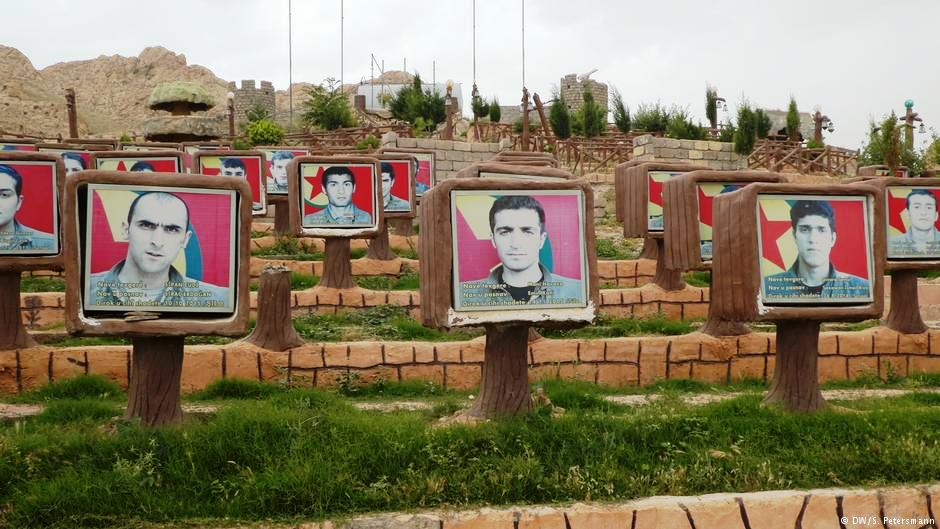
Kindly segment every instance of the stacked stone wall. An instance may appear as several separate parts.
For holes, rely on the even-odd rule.
[[[594,97],[595,102],[600,105],[606,110],[608,109],[608,85],[589,79],[585,81],[579,81],[575,74],[569,74],[561,78],[560,83],[560,94],[562,99],[567,105],[570,111],[579,109],[583,103],[583,94],[586,87],[588,86]]]
[[[260,86],[256,86],[255,80],[242,80],[239,88],[234,81],[229,83],[229,89],[234,95],[235,116],[237,122],[247,122],[247,112],[258,106],[262,107],[268,112],[269,116],[275,116],[276,107],[275,104],[275,91],[271,82],[267,81],[260,81]]]
[[[689,140],[681,140],[643,135],[634,138],[634,159],[645,161],[670,162],[683,162],[709,166],[716,170],[738,170],[747,168],[747,158],[733,152],[732,143],[728,142]]]

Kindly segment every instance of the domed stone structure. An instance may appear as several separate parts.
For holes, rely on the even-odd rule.
[[[216,140],[224,134],[225,126],[225,117],[195,116],[190,114],[194,112],[203,112],[212,108],[216,103],[205,88],[198,84],[186,82],[170,82],[158,85],[150,95],[148,103],[151,109],[170,112],[171,116],[158,116],[147,119],[143,125],[143,134],[148,141],[163,142],[204,141]]]

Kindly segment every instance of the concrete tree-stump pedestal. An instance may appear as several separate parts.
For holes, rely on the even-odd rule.
[[[351,270],[350,239],[346,238],[328,237],[325,240],[325,252],[323,264],[324,268],[322,276],[318,286],[328,288],[343,289],[352,288],[355,286]]]
[[[407,237],[413,236],[415,232],[412,218],[392,217],[394,218],[388,218],[386,222],[387,228],[392,230],[395,234]]]
[[[749,334],[752,332],[750,327],[746,323],[731,321],[719,318],[711,314],[710,308],[709,310],[706,321],[699,331],[705,334],[716,337],[729,336],[739,336]]]
[[[779,405],[788,411],[805,412],[814,412],[828,407],[821,393],[818,374],[818,346],[820,326],[820,321],[809,321],[789,320],[776,322],[776,362],[771,387],[763,402],[772,405]]]
[[[274,208],[274,231],[277,236],[288,236],[293,235],[293,230],[291,230],[288,202],[288,197],[281,195],[271,195],[267,197],[269,202]]]
[[[36,346],[36,342],[31,338],[22,322],[21,307],[21,291],[20,287],[21,271],[1,271],[0,276],[0,350],[10,350]]]
[[[391,219],[387,219],[383,228],[374,239],[368,241],[368,248],[366,257],[370,259],[386,261],[390,261],[399,258],[391,249],[389,238],[389,228],[388,224]]]
[[[654,274],[653,283],[659,286],[666,291],[675,291],[684,289],[686,284],[682,277],[682,271],[667,268],[665,262],[664,238],[655,238],[655,244],[657,254],[655,276]]]
[[[891,277],[890,310],[884,321],[885,326],[897,332],[907,334],[918,334],[926,332],[928,329],[922,318],[920,312],[917,283],[918,275],[917,270],[894,270],[889,273]]]
[[[291,305],[291,272],[287,267],[269,265],[261,272],[257,300],[258,305],[257,314],[257,324],[250,334],[243,341],[261,348],[273,351],[284,351],[304,344],[304,340],[296,331],[292,324]]]
[[[639,258],[643,259],[647,259],[658,260],[659,256],[659,247],[655,239],[648,237],[644,237],[643,242],[643,246]]]
[[[480,392],[473,405],[466,413],[471,417],[489,419],[523,414],[532,410],[532,400],[529,389],[528,374],[528,349],[529,325],[511,325],[507,326],[487,325],[486,330],[486,341],[480,388]]]
[[[166,337],[136,337],[132,340],[133,350],[128,392],[128,403],[124,416],[128,419],[139,419],[142,425],[150,427],[177,424],[182,421],[182,411],[180,401],[180,387],[184,348],[184,336],[168,336]]]

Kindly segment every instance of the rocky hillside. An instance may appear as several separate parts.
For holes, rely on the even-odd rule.
[[[225,112],[225,96],[228,91],[227,83],[202,66],[188,65],[184,55],[174,53],[161,47],[145,48],[138,57],[104,56],[89,60],[59,63],[37,71],[26,57],[14,48],[0,46],[0,129],[7,132],[52,136],[60,134],[67,137],[68,129],[64,95],[65,88],[71,87],[75,89],[79,115],[79,126],[81,133],[95,136],[116,136],[139,131],[142,123],[147,117],[158,114],[147,109],[147,100],[155,85],[169,81],[189,81],[203,85],[216,100],[217,107],[208,112],[213,115]]]

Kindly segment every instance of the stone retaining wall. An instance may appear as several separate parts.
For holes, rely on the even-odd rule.
[[[688,140],[681,140],[643,135],[634,138],[634,159],[647,161],[668,162],[682,162],[706,165],[716,170],[734,170],[747,168],[747,159],[733,152],[732,144],[727,142]]]
[[[184,392],[198,391],[217,379],[230,378],[288,382],[319,387],[333,387],[349,377],[365,382],[377,380],[429,380],[449,388],[467,389],[479,385],[485,342],[483,337],[467,342],[382,342],[310,343],[285,352],[271,352],[240,341],[226,345],[186,346],[181,384]],[[540,339],[530,343],[528,356],[530,380],[559,377],[612,386],[643,386],[659,380],[692,379],[716,385],[744,379],[771,380],[775,365],[775,336],[771,333],[756,333],[739,337],[715,338],[699,333],[667,337],[635,337],[583,340]],[[940,373],[940,330],[908,336],[880,327],[856,332],[823,332],[820,336],[819,378],[822,382],[875,375],[885,378],[927,372]],[[130,371],[131,353],[130,346],[99,346],[60,348],[40,347],[0,353],[0,393],[15,393],[78,374],[101,374],[126,387]]]
[[[788,490],[741,493],[724,493],[682,497],[666,496],[647,498],[616,504],[580,503],[568,506],[542,506],[487,508],[469,511],[435,511],[420,513],[391,513],[360,516],[347,521],[309,523],[300,525],[298,529],[368,529],[380,527],[394,529],[789,529],[937,528],[935,507],[940,495],[940,483],[902,487],[875,489],[842,489]]]
[[[442,140],[423,138],[405,138],[394,136],[386,136],[393,137],[394,141],[382,143],[382,147],[394,147],[432,149],[435,153],[436,165],[435,169],[437,182],[439,182],[453,178],[456,172],[473,164],[489,160],[503,149],[499,143],[470,143],[462,141]]]

